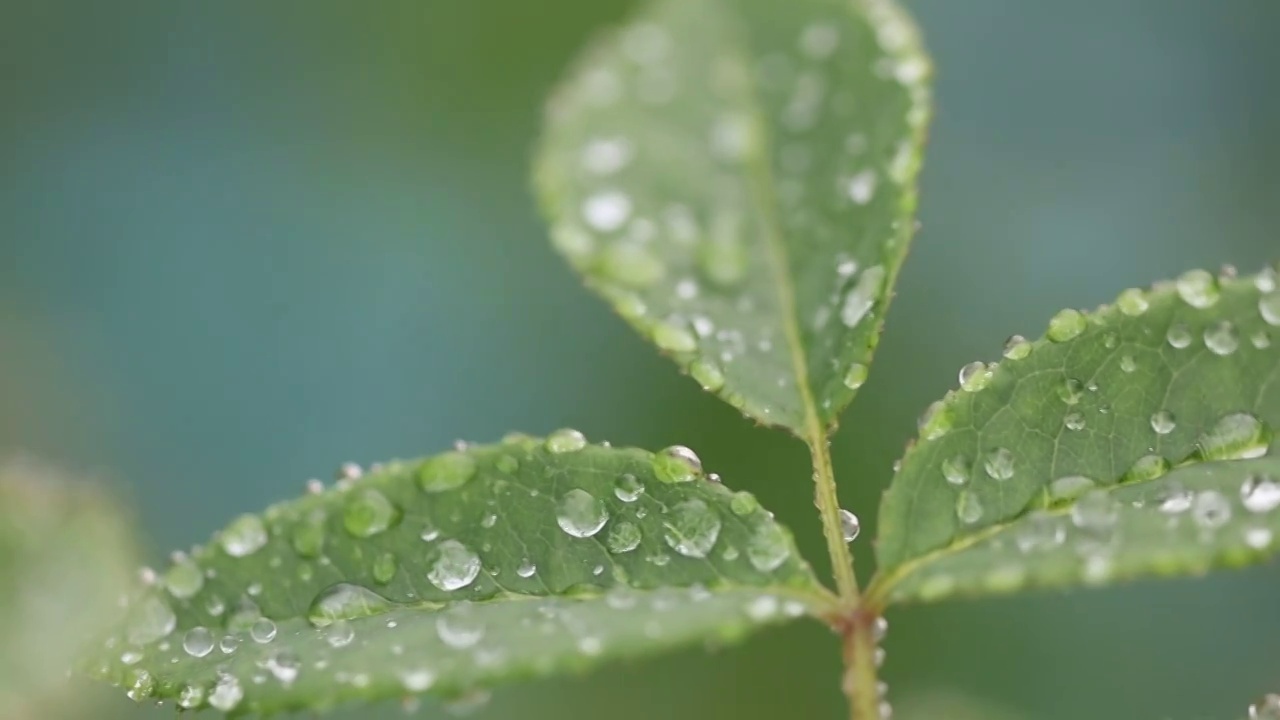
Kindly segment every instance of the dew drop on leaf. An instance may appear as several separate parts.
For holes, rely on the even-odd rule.
[[[984,470],[989,477],[996,480],[1007,480],[1014,476],[1015,470],[1014,456],[1007,448],[996,448],[989,451],[984,458]]]
[[[480,558],[467,546],[455,540],[444,540],[437,548],[437,556],[428,575],[429,581],[440,590],[453,591],[469,586],[476,578],[481,568]]]
[[[165,601],[158,597],[148,595],[130,609],[127,633],[128,640],[132,645],[143,646],[156,642],[170,635],[175,629],[177,620],[173,611]]]
[[[881,265],[875,265],[864,270],[846,295],[842,304],[840,317],[845,326],[851,328],[856,327],[869,312],[881,293],[886,276],[886,271]]]
[[[970,476],[970,464],[967,458],[961,455],[957,455],[946,459],[942,463],[941,469],[945,479],[949,483],[956,486],[962,486],[969,482]]]
[[[606,544],[610,552],[614,554],[623,554],[635,550],[641,542],[642,536],[640,529],[634,524],[628,521],[621,521],[612,525],[606,539]]]
[[[1083,430],[1086,426],[1086,421],[1083,415],[1077,412],[1071,412],[1064,416],[1063,424],[1068,430],[1075,431]]]
[[[627,473],[620,476],[615,480],[614,487],[614,493],[617,498],[623,502],[630,503],[636,501],[644,491],[644,484],[633,474]]]
[[[1159,478],[1168,473],[1170,469],[1170,464],[1163,456],[1156,454],[1147,454],[1137,459],[1124,474],[1120,481],[1127,483],[1134,482],[1143,482]]]
[[[192,561],[184,556],[175,561],[164,576],[164,585],[173,597],[179,599],[188,599],[196,595],[202,588],[204,584],[204,575],[200,568]]]
[[[211,707],[222,712],[229,712],[237,708],[244,696],[244,691],[239,681],[233,674],[221,673],[208,696],[208,702]]]
[[[1166,335],[1166,339],[1169,345],[1176,349],[1184,349],[1190,346],[1192,339],[1192,334],[1185,324],[1175,324],[1169,328]]]
[[[1174,431],[1177,426],[1175,414],[1167,410],[1161,410],[1151,414],[1150,423],[1152,428],[1157,434],[1166,435]]]
[[[250,631],[250,636],[253,641],[260,644],[264,644],[272,642],[276,636],[277,632],[277,627],[274,622],[266,618],[260,618],[252,624]]]
[[[1191,509],[1192,517],[1196,524],[1205,529],[1216,529],[1230,520],[1231,514],[1231,507],[1227,498],[1222,494],[1214,490],[1206,490],[1197,494],[1193,501]]]
[[[316,558],[322,553],[326,539],[325,523],[326,519],[324,512],[317,509],[300,518],[290,532],[290,545],[301,558]]]
[[[380,534],[399,522],[402,513],[384,494],[374,488],[364,488],[353,493],[347,500],[343,515],[343,524],[348,533],[357,538],[368,538]]]
[[[669,483],[679,483],[692,481],[700,476],[702,472],[702,463],[698,456],[689,448],[682,446],[671,446],[654,455],[653,466],[655,475],[659,480]]]
[[[664,523],[665,527],[664,539],[668,546],[685,557],[698,558],[705,558],[714,546],[723,524],[718,514],[703,501],[698,499],[684,501],[671,508]]]
[[[576,538],[586,538],[594,536],[607,522],[609,515],[602,501],[583,489],[575,488],[565,493],[557,503],[556,514],[557,523],[564,532]]]
[[[585,436],[577,430],[565,428],[553,432],[546,438],[545,446],[548,451],[554,454],[559,454],[578,451],[584,448],[587,443]]]
[[[1119,518],[1119,506],[1107,491],[1098,489],[1088,492],[1078,499],[1071,509],[1070,516],[1073,523],[1078,529],[1099,533],[1111,530],[1116,524]]]
[[[1077,379],[1073,378],[1065,378],[1059,386],[1057,392],[1061,400],[1068,405],[1073,405],[1078,404],[1084,395],[1085,389],[1084,383]]]
[[[1250,476],[1241,484],[1240,491],[1241,500],[1246,510],[1253,513],[1266,513],[1280,507],[1280,482],[1274,477],[1264,474],[1255,474]]]
[[[459,603],[440,613],[436,621],[436,629],[439,639],[447,646],[456,650],[460,650],[472,647],[481,641],[485,633],[485,626],[469,603]]]
[[[267,531],[261,519],[255,515],[247,514],[240,516],[224,529],[219,537],[219,543],[225,552],[232,557],[246,557],[260,549],[267,543],[268,537]]]
[[[984,362],[976,361],[966,365],[960,370],[958,378],[961,388],[968,392],[980,391],[986,387],[992,377],[992,373]]]
[[[1136,317],[1145,313],[1149,307],[1149,303],[1145,295],[1141,290],[1134,288],[1130,288],[1121,293],[1117,301],[1117,305],[1123,314],[1132,317]]]
[[[1050,321],[1046,335],[1050,341],[1059,343],[1069,341],[1079,336],[1086,329],[1086,320],[1082,313],[1073,309],[1065,309],[1056,314]]]
[[[1248,413],[1235,413],[1223,417],[1210,429],[1200,436],[1197,442],[1197,452],[1200,459],[1207,460],[1249,459],[1263,456],[1267,451],[1270,441],[1266,427],[1256,416]]]
[[[980,500],[972,490],[968,489],[964,489],[958,494],[956,505],[956,516],[962,523],[969,524],[973,524],[979,522],[982,518],[984,513],[984,509]]]
[[[747,516],[752,514],[759,510],[760,506],[758,501],[754,495],[747,491],[737,491],[730,500],[730,509],[736,516]]]
[[[1081,475],[1071,475],[1058,478],[1051,482],[1048,487],[1049,497],[1052,502],[1057,502],[1073,500],[1083,495],[1096,487],[1097,483],[1091,478]]]
[[[775,523],[767,522],[757,526],[747,543],[746,554],[752,566],[759,572],[771,572],[781,566],[790,556],[790,550],[788,538],[785,531]]]
[[[465,485],[476,475],[477,467],[475,459],[466,452],[452,451],[434,457],[424,462],[417,472],[417,481],[421,489],[431,493],[448,491]]]
[[[1272,326],[1280,326],[1280,291],[1274,290],[1262,296],[1259,301],[1259,312],[1266,323]]]
[[[1014,334],[1008,338],[1003,349],[1003,357],[1010,360],[1019,360],[1024,359],[1031,354],[1033,347],[1031,343],[1023,336]]]
[[[394,607],[390,600],[363,586],[347,583],[338,583],[327,588],[319,593],[310,604],[307,615],[308,620],[314,627],[323,628],[342,620],[348,620],[371,616],[388,611]]]
[[[1219,321],[1212,324],[1205,330],[1204,339],[1206,346],[1210,351],[1219,356],[1229,356],[1239,348],[1239,336],[1233,324],[1228,321]]]
[[[850,543],[857,539],[860,532],[860,522],[857,516],[853,513],[845,509],[840,509],[839,514],[840,524],[843,538],[846,543]]]
[[[582,217],[589,226],[598,232],[612,232],[621,228],[631,216],[632,210],[632,201],[626,193],[615,190],[606,190],[593,194],[584,200],[582,206]]]
[[[197,626],[188,631],[184,636],[182,645],[185,652],[193,658],[202,658],[209,654],[215,646],[214,636],[208,628]]]
[[[869,371],[867,366],[861,363],[853,363],[846,372],[843,378],[843,382],[846,387],[851,390],[858,390],[864,385],[868,377]]]
[[[372,575],[375,582],[384,585],[391,582],[394,578],[398,569],[398,565],[395,555],[391,553],[381,553],[374,562],[372,568]]]
[[[1193,270],[1185,273],[1177,279],[1175,284],[1178,295],[1189,305],[1199,309],[1205,309],[1215,305],[1220,296],[1220,292],[1217,280],[1212,273],[1202,270]]]

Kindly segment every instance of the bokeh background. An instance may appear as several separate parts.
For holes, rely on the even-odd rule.
[[[300,492],[305,478],[328,474],[341,462],[427,454],[453,442],[574,426],[596,439],[651,447],[687,443],[732,485],[749,489],[797,531],[811,558],[822,556],[802,447],[754,426],[699,390],[586,293],[549,247],[525,180],[542,98],[587,35],[626,13],[623,0],[425,0],[409,2],[80,2],[0,0],[0,451],[24,450],[108,479],[131,501],[154,554],[202,540],[232,515]],[[870,383],[846,419],[836,445],[843,500],[865,520],[858,558],[868,568],[873,509],[921,408],[955,384],[955,370],[973,358],[993,359],[1009,333],[1038,334],[1056,309],[1104,303],[1125,287],[1227,261],[1249,270],[1280,254],[1280,43],[1280,4],[1269,0],[912,1],[938,64],[938,114],[924,176],[922,224]],[[1103,590],[913,608],[892,612],[885,674],[899,703],[934,703],[922,716],[946,718],[956,693],[990,705],[974,718],[1207,720],[1240,716],[1251,698],[1280,688],[1280,568],[1264,567],[1199,581],[1144,583]],[[501,691],[475,718],[839,718],[843,713],[834,640],[818,625],[798,624],[709,655],[699,650],[605,669],[595,675]],[[94,717],[168,717],[106,692]],[[400,717],[391,705],[348,717]]]

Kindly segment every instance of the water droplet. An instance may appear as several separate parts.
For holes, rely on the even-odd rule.
[[[477,461],[469,454],[465,452],[452,451],[438,455],[425,461],[417,471],[417,481],[420,488],[426,492],[433,493],[448,491],[465,485],[477,474]]]
[[[655,475],[660,481],[671,483],[679,483],[691,481],[699,477],[702,472],[702,463],[698,456],[689,448],[682,446],[671,446],[654,455],[653,466]]]
[[[848,196],[856,205],[866,205],[873,199],[877,183],[877,176],[873,170],[868,169],[860,172],[847,180],[845,189]]]
[[[392,609],[393,605],[390,601],[373,591],[362,586],[346,583],[338,583],[320,592],[313,600],[308,609],[308,620],[314,627],[323,628],[343,620],[350,620],[384,613]]]
[[[125,684],[128,689],[126,695],[132,700],[139,702],[153,696],[156,688],[156,683],[149,671],[141,668],[132,668],[126,673]]]
[[[439,639],[447,646],[456,650],[466,649],[472,647],[481,641],[485,633],[485,626],[469,603],[460,603],[443,612],[437,617],[436,628]]]
[[[1071,509],[1070,514],[1072,522],[1077,528],[1096,533],[1101,533],[1111,530],[1119,520],[1119,506],[1107,491],[1098,489],[1088,492],[1078,499]]]
[[[391,553],[383,553],[374,561],[372,569],[372,575],[375,582],[385,585],[390,582],[396,575],[398,568],[396,557]]]
[[[714,364],[704,359],[699,359],[692,362],[689,367],[689,373],[706,391],[713,392],[720,390],[725,385],[725,377],[722,371]]]
[[[222,531],[219,537],[219,543],[225,552],[232,557],[245,557],[252,554],[264,546],[268,540],[267,531],[260,518],[254,515],[246,514],[238,517]]]
[[[172,633],[176,626],[176,616],[168,604],[158,596],[147,596],[130,609],[127,638],[131,645],[143,646],[159,641]]]
[[[982,504],[977,495],[971,489],[964,489],[959,494],[957,498],[956,509],[957,518],[963,523],[968,524],[975,524],[981,520],[984,512]]]
[[[614,554],[621,554],[633,551],[640,544],[642,537],[640,529],[633,523],[626,521],[620,521],[611,526],[606,542],[609,551]]]
[[[886,271],[881,265],[866,267],[846,295],[841,310],[841,321],[849,328],[856,327],[869,312],[880,295],[886,276]]]
[[[372,488],[363,488],[351,494],[346,503],[343,518],[344,527],[355,538],[367,538],[380,534],[399,522],[402,515],[401,511],[379,491]]]
[[[635,475],[627,473],[620,476],[615,480],[614,487],[614,494],[619,500],[629,503],[636,501],[644,491],[644,485]]]
[[[256,643],[263,644],[270,643],[276,636],[277,632],[277,628],[274,622],[266,618],[260,618],[253,623],[250,629],[250,636]]]
[[[780,608],[780,603],[776,597],[767,595],[763,595],[752,599],[745,607],[745,611],[748,616],[754,620],[761,621],[767,620],[777,615]]]
[[[345,620],[337,620],[327,627],[323,633],[325,642],[334,648],[340,648],[345,647],[351,643],[354,639],[355,635],[354,629],[349,621]]]
[[[1026,517],[1015,532],[1015,542],[1019,550],[1024,553],[1040,550],[1047,550],[1061,545],[1065,539],[1066,530],[1063,524],[1055,517],[1043,511],[1035,511]]]
[[[283,649],[272,653],[267,657],[264,666],[276,680],[287,686],[291,685],[297,678],[301,670],[302,665],[301,660],[293,651]]]
[[[1073,309],[1065,309],[1056,314],[1050,321],[1047,333],[1048,339],[1055,343],[1067,342],[1079,336],[1086,328],[1086,320],[1083,314]]]
[[[229,712],[235,709],[243,699],[244,691],[238,679],[233,675],[221,673],[208,697],[208,702],[211,707],[222,712]]]
[[[869,374],[869,370],[867,366],[861,363],[854,363],[850,365],[843,378],[844,385],[851,390],[859,390],[865,383]]]
[[[945,435],[952,428],[952,414],[944,401],[938,400],[929,405],[919,419],[917,423],[921,437],[927,440],[935,440]]]
[[[988,476],[997,480],[1007,480],[1015,474],[1015,466],[1013,454],[1005,448],[995,448],[988,452],[984,458],[984,469]]]
[[[607,522],[609,515],[602,501],[579,487],[565,493],[558,502],[556,511],[557,523],[562,530],[573,537],[586,538],[594,536]]]
[[[211,631],[204,627],[198,626],[188,631],[183,637],[183,649],[189,655],[196,658],[202,658],[211,653],[216,642]]]
[[[968,483],[970,478],[970,464],[967,458],[962,455],[957,455],[946,459],[942,462],[941,469],[944,477],[948,483],[957,486],[962,486]]]
[[[1221,356],[1229,356],[1239,348],[1239,336],[1233,324],[1227,321],[1219,321],[1210,325],[1204,332],[1204,341],[1208,349],[1215,354]]]
[[[1166,337],[1168,344],[1175,349],[1185,349],[1192,343],[1192,336],[1190,330],[1184,324],[1175,324],[1169,328]]]
[[[1242,484],[1240,488],[1241,499],[1246,510],[1253,513],[1266,513],[1280,507],[1280,481],[1271,476],[1263,474],[1255,474],[1248,477]]]
[[[439,538],[440,534],[441,534],[439,529],[433,525],[432,525],[428,519],[424,525],[418,537],[425,542],[431,542]]]
[[[316,558],[322,553],[326,538],[325,522],[326,518],[323,510],[316,509],[300,518],[292,530],[290,536],[290,543],[295,552],[302,558]]]
[[[697,340],[695,336],[686,326],[683,322],[673,320],[671,321],[655,323],[652,329],[653,342],[661,349],[671,353],[690,353],[697,349]]]
[[[1272,326],[1280,326],[1280,291],[1272,291],[1267,294],[1262,296],[1259,301],[1259,312],[1266,323]]]
[[[782,565],[790,556],[791,552],[789,539],[785,531],[775,523],[769,522],[758,525],[752,534],[748,542],[746,552],[748,559],[753,567],[760,572],[772,572]]]
[[[1006,342],[1002,353],[1004,358],[1011,360],[1019,360],[1024,359],[1032,353],[1033,345],[1024,337],[1016,334],[1009,337]]]
[[[1136,288],[1131,288],[1122,292],[1117,301],[1117,305],[1123,314],[1132,317],[1140,316],[1146,312],[1149,307],[1149,303],[1143,291]]]
[[[434,684],[436,680],[436,675],[433,671],[426,669],[407,670],[397,674],[401,684],[405,691],[412,693],[420,693],[429,690]]]
[[[1050,483],[1048,489],[1050,500],[1056,502],[1073,500],[1083,495],[1096,487],[1096,482],[1091,478],[1081,475],[1071,475],[1058,478]]]
[[[744,517],[756,513],[760,508],[758,500],[749,491],[739,491],[734,494],[730,500],[730,510],[737,516]]]
[[[583,218],[589,226],[600,232],[612,232],[618,230],[630,219],[632,212],[632,201],[626,193],[615,190],[606,190],[595,193],[584,200],[581,210]]]
[[[1178,483],[1170,483],[1161,488],[1157,497],[1158,509],[1163,513],[1171,515],[1179,514],[1190,509],[1193,499],[1193,495]]]
[[[651,287],[666,275],[666,267],[658,257],[647,247],[636,242],[624,241],[614,243],[605,248],[597,262],[597,268],[600,273],[621,286],[640,289]]]
[[[987,386],[993,375],[984,362],[976,361],[964,366],[959,373],[959,382],[962,389],[968,392],[974,392],[982,390]]]
[[[205,702],[205,692],[203,688],[197,685],[187,685],[180,691],[177,703],[179,707],[190,710],[199,708]]]
[[[551,453],[558,454],[581,451],[587,444],[587,440],[582,433],[574,429],[564,428],[551,433],[545,440],[545,449]]]
[[[1245,544],[1249,547],[1256,550],[1263,550],[1269,547],[1272,543],[1274,539],[1273,533],[1268,527],[1252,527],[1246,529],[1243,536]]]
[[[840,509],[839,514],[840,524],[843,538],[846,543],[850,543],[857,539],[860,532],[860,522],[857,516],[853,513],[844,509]]]
[[[1086,421],[1082,414],[1075,411],[1064,416],[1064,424],[1067,429],[1073,431],[1078,431],[1084,429],[1086,426]]]
[[[1176,416],[1171,412],[1167,410],[1160,410],[1153,414],[1150,419],[1150,423],[1154,432],[1161,435],[1166,435],[1174,431],[1177,427]]]
[[[1170,464],[1163,456],[1155,454],[1149,454],[1138,458],[1124,474],[1120,481],[1125,483],[1149,481],[1163,476],[1169,472]]]
[[[1211,307],[1218,301],[1220,294],[1216,277],[1212,274],[1203,270],[1192,270],[1179,277],[1175,283],[1177,292],[1184,302],[1196,308],[1203,309]]]
[[[429,582],[442,591],[454,591],[468,586],[475,580],[481,568],[480,558],[469,548],[456,540],[444,540],[437,548],[437,556],[428,575]]]
[[[1250,341],[1254,348],[1261,350],[1269,348],[1272,343],[1271,335],[1265,330],[1259,330],[1250,335]]]
[[[225,655],[231,655],[239,648],[241,641],[236,635],[225,635],[219,642],[218,646],[221,653]]]
[[[1193,520],[1201,527],[1207,529],[1216,529],[1230,520],[1231,514],[1231,507],[1229,501],[1223,494],[1213,490],[1206,490],[1196,495],[1191,508]]]
[[[1256,416],[1246,413],[1235,413],[1223,417],[1208,431],[1200,436],[1197,442],[1197,452],[1200,459],[1207,460],[1248,459],[1260,457],[1266,454],[1270,441],[1266,427]]]
[[[1073,378],[1066,378],[1059,386],[1057,392],[1062,401],[1069,405],[1073,405],[1079,403],[1083,396],[1085,391],[1085,386],[1080,380]]]
[[[172,596],[179,599],[189,599],[198,593],[204,585],[204,576],[202,570],[191,560],[184,556],[174,562],[165,574],[164,585]]]
[[[693,499],[679,503],[671,509],[664,524],[665,528],[664,539],[671,548],[683,556],[695,558],[705,558],[714,546],[722,526],[722,520],[703,500]]]

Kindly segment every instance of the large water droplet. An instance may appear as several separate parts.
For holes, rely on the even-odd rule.
[[[885,269],[880,264],[864,269],[846,295],[841,308],[841,320],[849,328],[856,327],[869,312],[881,293],[886,275]]]
[[[580,488],[574,488],[563,495],[557,504],[556,513],[557,523],[562,530],[573,537],[584,538],[594,536],[607,522],[609,515],[604,503],[590,493]]]
[[[771,572],[781,566],[790,556],[790,544],[786,532],[777,524],[769,522],[758,525],[748,541],[746,552],[748,559],[753,567],[760,572]]]
[[[553,432],[546,438],[545,446],[548,451],[555,454],[559,454],[578,451],[584,448],[587,443],[585,436],[579,431],[573,429],[565,428]]]
[[[1255,474],[1250,476],[1241,484],[1240,491],[1241,500],[1246,510],[1255,513],[1262,513],[1269,512],[1280,506],[1280,481],[1270,475],[1262,474]]]
[[[1169,472],[1170,464],[1163,456],[1156,454],[1147,454],[1137,459],[1124,474],[1120,481],[1125,483],[1149,481],[1163,476]]]
[[[318,594],[309,605],[307,616],[309,622],[316,627],[326,627],[342,620],[350,620],[380,614],[390,610],[395,606],[388,599],[369,589],[362,586],[348,583],[340,583],[331,586]]]
[[[346,502],[343,518],[344,527],[353,536],[359,538],[367,538],[380,534],[399,522],[402,515],[401,510],[377,490],[372,488],[363,488],[351,494]]]
[[[654,455],[653,464],[655,476],[661,481],[671,483],[679,483],[691,481],[699,477],[702,472],[702,463],[697,454],[685,446],[671,446]]]
[[[723,523],[717,513],[701,500],[693,499],[679,503],[670,510],[664,523],[665,527],[664,539],[669,546],[683,556],[695,558],[705,558],[714,546]]]
[[[480,558],[472,550],[460,542],[451,539],[441,542],[437,548],[437,556],[428,575],[430,582],[440,590],[453,591],[469,586],[476,578],[481,568]]]
[[[1184,349],[1190,346],[1192,339],[1192,335],[1187,326],[1179,323],[1171,326],[1167,332],[1166,339],[1169,345],[1176,349]]]
[[[1210,325],[1204,332],[1204,341],[1208,349],[1215,354],[1221,356],[1229,356],[1239,348],[1239,336],[1233,324],[1228,321],[1219,321]]]
[[[215,645],[215,640],[212,632],[207,628],[199,626],[188,631],[183,637],[183,649],[189,655],[196,658],[203,658],[212,651]]]
[[[1203,270],[1193,270],[1185,273],[1178,278],[1175,285],[1178,294],[1184,302],[1196,308],[1203,309],[1213,306],[1219,299],[1220,293],[1216,277],[1212,274]]]
[[[615,480],[614,487],[614,494],[620,500],[628,503],[636,501],[644,491],[644,484],[633,474],[628,473],[620,476]]]
[[[267,531],[261,519],[255,515],[247,514],[237,518],[220,533],[219,543],[225,552],[233,557],[244,557],[252,554],[264,546],[268,540]]]
[[[984,469],[988,476],[997,480],[1007,480],[1013,476],[1015,472],[1014,455],[1006,448],[996,448],[989,451],[984,458]]]
[[[191,560],[184,556],[175,561],[164,576],[164,585],[172,596],[179,599],[189,599],[198,593],[204,585],[204,576],[202,570]]]
[[[1051,320],[1046,334],[1049,340],[1060,343],[1069,341],[1079,336],[1085,330],[1087,322],[1083,314],[1073,309],[1065,309],[1056,314]]]
[[[437,635],[444,644],[451,648],[459,650],[469,648],[480,642],[485,633],[485,626],[472,606],[468,603],[460,603],[441,613],[437,618],[436,625]]]
[[[1211,429],[1200,436],[1197,442],[1197,452],[1200,458],[1206,460],[1247,459],[1260,457],[1266,454],[1270,441],[1266,427],[1256,416],[1248,413],[1234,413],[1221,418]]]
[[[1020,360],[1029,356],[1032,352],[1033,346],[1024,336],[1014,334],[1008,338],[1003,349],[1003,357],[1010,360]]]
[[[857,539],[860,532],[860,522],[857,516],[853,513],[845,509],[840,509],[839,514],[840,524],[843,538],[846,543],[850,543]]]
[[[640,544],[642,537],[640,529],[633,523],[626,521],[620,521],[611,526],[606,541],[609,551],[614,554],[621,554],[633,551]]]
[[[754,495],[747,491],[739,491],[734,493],[730,501],[730,510],[737,516],[744,517],[753,514],[759,510],[760,506],[758,501]]]
[[[436,456],[425,461],[417,471],[417,482],[424,491],[433,493],[451,490],[466,484],[477,474],[477,461],[467,452],[453,451]]]
[[[159,641],[172,633],[176,626],[176,616],[168,604],[160,597],[149,595],[135,604],[130,610],[127,634],[128,641],[134,645],[146,645]]]
[[[1175,415],[1171,412],[1167,410],[1161,410],[1152,414],[1150,421],[1151,427],[1157,434],[1166,435],[1174,431],[1177,425]]]
[[[989,383],[994,373],[982,362],[976,361],[966,365],[960,370],[958,378],[961,388],[968,392],[975,392],[984,389]]]

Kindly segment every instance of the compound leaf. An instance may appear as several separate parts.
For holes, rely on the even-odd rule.
[[[1146,291],[1126,290],[1114,305],[1088,314],[1067,310],[1052,319],[1045,339],[1033,343],[1012,337],[999,364],[972,363],[961,371],[961,387],[930,408],[921,421],[921,439],[909,449],[882,505],[882,528],[877,550],[882,572],[871,593],[897,602],[1012,591],[1023,587],[1098,584],[1135,576],[1202,573],[1216,566],[1254,563],[1275,553],[1274,535],[1280,526],[1280,460],[1268,457],[1280,419],[1280,298],[1274,269],[1246,279],[1195,271]]]
[[[386,698],[428,692],[447,698],[459,697],[513,679],[586,669],[607,658],[639,655],[690,642],[732,640],[757,626],[823,608],[826,595],[794,548],[790,535],[746,493],[735,493],[703,476],[697,457],[682,447],[658,453],[589,445],[574,431],[561,431],[542,441],[520,436],[498,445],[461,449],[421,461],[390,463],[324,491],[236,519],[208,545],[179,556],[158,585],[134,598],[126,620],[92,670],[142,697],[176,701],[180,707],[259,713],[326,708],[346,700]]]
[[[557,249],[618,312],[705,387],[761,423],[788,428],[811,443],[828,431],[864,381],[895,280],[912,234],[916,178],[929,111],[928,62],[908,17],[889,0],[652,0],[627,27],[602,38],[589,49],[551,102],[536,164],[536,181]]]

